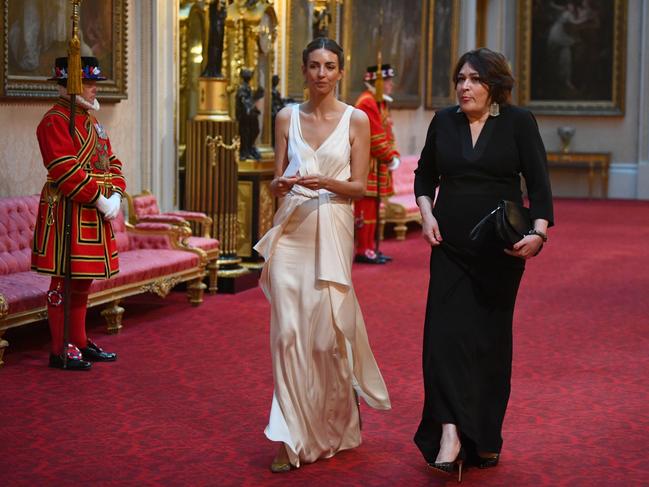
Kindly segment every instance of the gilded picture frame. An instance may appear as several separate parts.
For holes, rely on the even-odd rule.
[[[52,75],[55,57],[66,56],[71,28],[71,4],[69,0],[3,0],[2,11],[3,33],[1,37],[3,60],[0,71],[1,96],[6,99],[19,98],[53,98],[58,96],[57,84],[48,80]],[[83,0],[80,11],[80,35],[82,43],[82,56],[93,56],[98,58],[102,73],[109,79],[98,84],[98,98],[103,101],[116,101],[127,98],[126,42],[127,38],[127,0]]]
[[[627,0],[593,0],[588,2],[523,0],[519,4],[518,20],[517,59],[518,103],[538,114],[556,115],[619,116],[624,115],[626,52]]]
[[[456,103],[456,98],[452,74],[453,69],[457,60],[457,54],[459,38],[460,12],[460,0],[429,0],[427,29],[426,68],[425,78],[426,82],[426,93],[425,108],[430,109],[442,108]]]
[[[383,0],[372,2],[357,0],[345,0],[343,7],[343,46],[345,53],[345,72],[342,85],[342,99],[352,105],[364,89],[363,76],[368,65],[376,65],[380,37],[383,63],[389,63],[396,71],[393,94],[394,102],[390,105],[394,108],[416,108],[422,105],[423,99],[422,89],[423,85],[425,52],[426,43],[425,32],[429,0]],[[381,35],[379,35],[381,8],[383,12],[383,23]]]

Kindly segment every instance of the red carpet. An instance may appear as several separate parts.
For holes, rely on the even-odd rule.
[[[391,393],[393,411],[376,412],[363,405],[364,443],[360,448],[280,476],[267,471],[276,448],[263,435],[273,392],[268,345],[268,306],[258,288],[236,295],[208,296],[202,307],[190,308],[179,291],[163,301],[146,295],[126,302],[125,330],[118,336],[105,335],[98,312],[91,313],[90,333],[104,348],[120,353],[116,364],[96,364],[90,373],[68,373],[46,368],[48,337],[44,323],[7,332],[11,344],[0,374],[0,484],[9,486],[108,485],[130,486],[157,485],[320,485],[325,486],[436,485],[455,482],[429,471],[411,440],[418,423],[422,402],[420,355],[429,252],[415,230],[406,242],[386,241],[382,249],[396,260],[385,266],[355,266],[354,277],[374,351]],[[465,473],[464,485],[497,486],[569,485],[574,486],[649,485],[649,298],[649,203],[641,202],[557,201],[557,225],[543,254],[529,264],[520,293],[515,322],[515,351],[512,396],[504,427],[504,446],[500,466],[487,471],[472,469]]]

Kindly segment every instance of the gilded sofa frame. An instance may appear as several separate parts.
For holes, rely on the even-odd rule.
[[[190,247],[184,243],[184,239],[189,235],[190,231],[181,227],[170,226],[168,230],[161,230],[139,229],[126,222],[127,233],[151,236],[164,236],[169,237],[172,249],[186,251],[198,254],[199,262],[197,266],[163,276],[131,283],[89,294],[88,307],[106,305],[100,314],[105,318],[108,333],[118,333],[122,327],[124,308],[119,305],[122,299],[147,292],[154,293],[163,298],[167,296],[173,287],[182,282],[188,282],[187,293],[189,302],[194,306],[200,305],[203,301],[204,290],[208,287],[202,282],[206,274],[207,256],[203,250]],[[29,323],[47,319],[47,311],[46,306],[41,306],[31,309],[14,313],[9,313],[7,301],[4,296],[0,293],[0,366],[2,366],[4,352],[9,343],[1,338],[6,330]]]

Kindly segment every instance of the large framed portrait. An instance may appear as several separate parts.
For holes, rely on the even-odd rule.
[[[415,108],[421,106],[423,81],[425,42],[424,37],[428,0],[383,0],[370,2],[361,0],[345,0],[343,7],[343,47],[345,51],[345,73],[343,78],[342,97],[347,103],[353,103],[364,89],[363,76],[368,66],[377,65],[377,54],[380,45],[383,62],[391,65],[396,71],[392,106],[396,108]],[[383,22],[381,27],[381,9],[383,14]]]
[[[627,0],[522,0],[519,4],[518,61],[518,92],[519,104],[527,107],[540,114],[567,115],[622,115],[624,111],[626,48]]]
[[[452,72],[457,59],[458,40],[459,34],[460,0],[429,0],[428,17],[427,47],[426,52],[426,97],[425,108],[430,109],[436,109],[454,104],[456,100],[454,85],[452,78]]]
[[[56,84],[47,80],[52,76],[55,57],[67,56],[71,27],[72,6],[70,0],[2,0],[2,21],[4,26],[2,40],[3,63],[0,68],[1,95],[6,98],[49,98],[58,96]],[[99,100],[118,100],[126,98],[126,42],[127,0],[84,0],[81,4],[79,29],[82,56],[93,56],[98,58],[102,72],[109,80],[99,83]]]

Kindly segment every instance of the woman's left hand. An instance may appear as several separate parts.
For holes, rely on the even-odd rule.
[[[300,185],[306,188],[313,190],[326,189],[327,184],[329,180],[328,177],[316,174],[313,174],[301,177],[297,180],[296,184]]]
[[[524,259],[528,259],[537,255],[543,245],[543,241],[541,237],[537,235],[528,235],[514,245],[512,250],[507,249],[503,250],[509,255]]]

